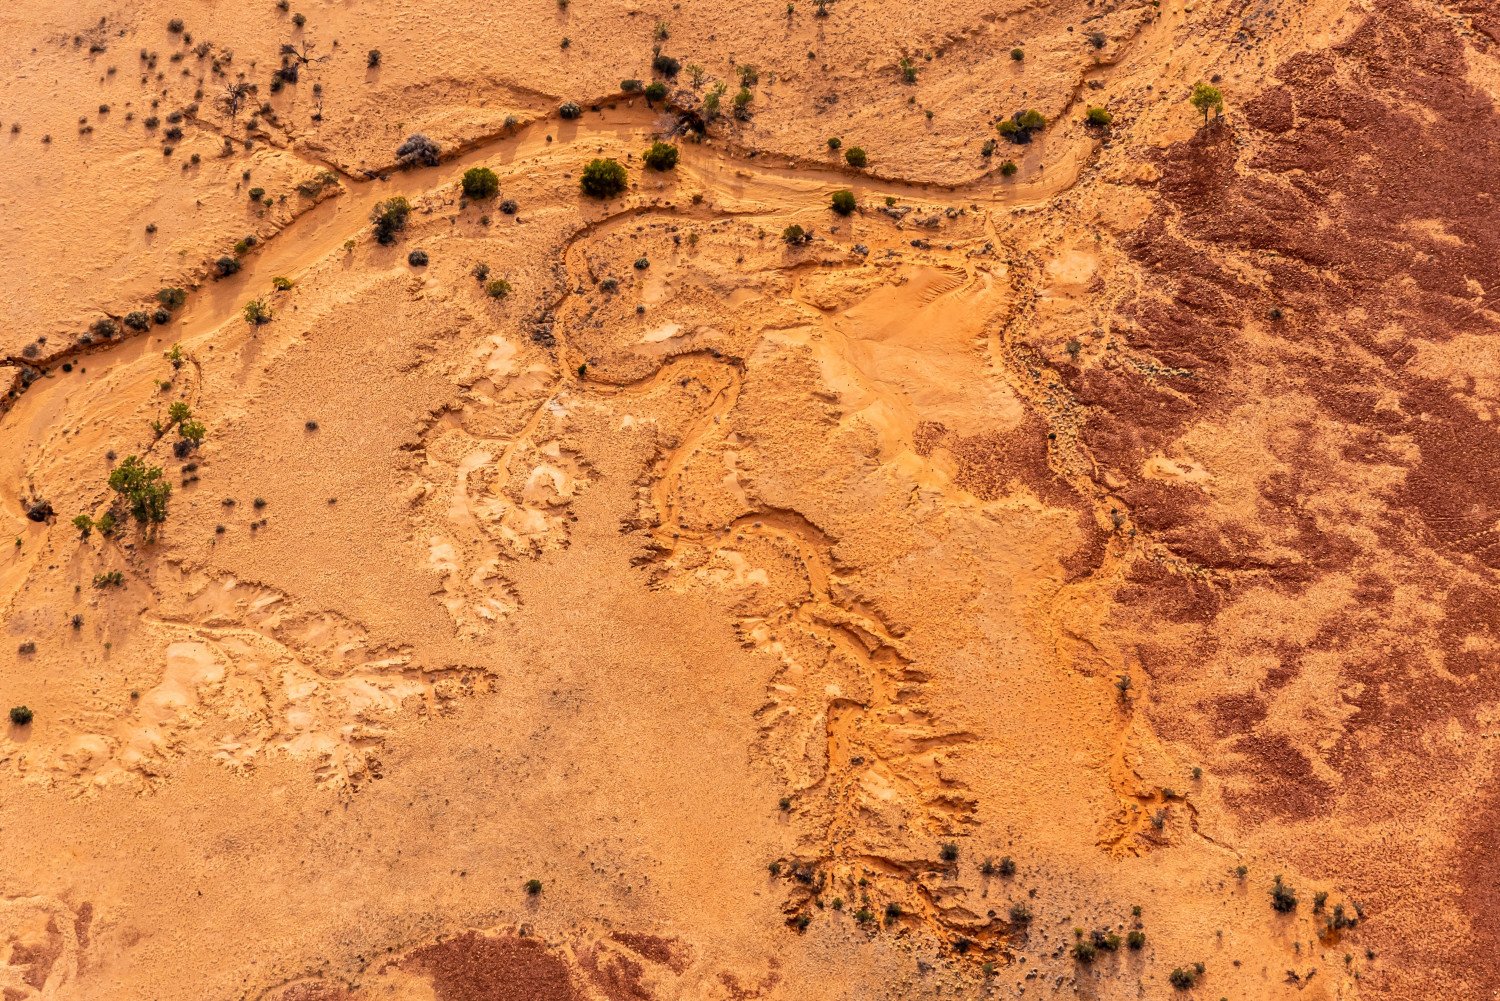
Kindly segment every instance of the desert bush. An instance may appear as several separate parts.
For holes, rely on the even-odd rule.
[[[475,278],[481,285],[488,280],[490,272],[489,266],[483,262],[478,262],[471,270],[471,276]]]
[[[952,863],[957,861],[959,854],[959,850],[958,845],[954,842],[944,842],[940,848],[940,857],[943,862]]]
[[[1016,864],[1010,856],[1004,856],[1000,861],[998,867],[998,872],[1002,877],[1009,878],[1015,874],[1016,870]]]
[[[398,164],[403,167],[420,166],[436,166],[439,162],[441,154],[440,147],[424,134],[417,133],[412,135],[399,146],[396,152]]]
[[[898,65],[903,81],[909,84],[914,84],[917,79],[917,69],[909,57],[902,57],[899,61]]]
[[[395,243],[396,234],[405,228],[409,218],[411,207],[407,199],[401,196],[394,196],[378,203],[372,208],[371,217],[376,241],[383,246]]]
[[[271,310],[263,298],[256,298],[247,302],[243,308],[242,314],[246,322],[253,326],[263,325],[270,322],[272,318]]]
[[[741,121],[748,120],[750,116],[750,104],[753,98],[752,92],[747,88],[742,87],[736,94],[732,101],[733,113],[736,119]]]
[[[1088,125],[1100,128],[1107,128],[1112,122],[1112,114],[1104,107],[1092,107],[1087,107],[1085,118]]]
[[[502,201],[499,206],[501,213],[508,215],[514,215],[518,210],[518,204],[513,200],[508,199]]]
[[[1289,913],[1297,908],[1299,901],[1293,888],[1284,882],[1281,874],[1274,877],[1273,886],[1270,891],[1273,909],[1281,913]]]
[[[251,201],[260,201],[265,195],[264,189],[260,187],[251,187],[248,192],[248,196]]]
[[[752,87],[758,84],[759,80],[758,69],[752,65],[746,64],[738,67],[738,74],[740,82],[743,87]]]
[[[1086,36],[1091,46],[1096,50],[1101,49],[1107,44],[1107,37],[1103,32],[1097,31],[1092,31]]]
[[[840,149],[842,145],[842,140],[838,137],[831,137],[827,139],[827,146],[829,150],[836,151]]]
[[[200,445],[206,434],[206,427],[202,422],[195,420],[184,420],[179,426],[178,430],[182,438],[194,447]]]
[[[150,325],[150,317],[145,311],[131,311],[124,316],[123,320],[124,324],[132,330],[141,331],[147,329]]]
[[[100,589],[108,587],[122,587],[125,579],[123,572],[119,570],[109,570],[95,575],[92,582],[93,588]]]
[[[408,255],[408,264],[414,267],[426,267],[430,261],[427,253],[420,249],[414,249]]]
[[[222,256],[215,263],[215,269],[218,277],[227,277],[234,274],[240,269],[241,265],[235,258],[228,256]]]
[[[144,524],[158,524],[166,520],[171,487],[165,479],[162,468],[147,466],[138,456],[132,455],[123,460],[109,475],[108,484],[122,499],[135,519]],[[101,519],[100,526],[102,532],[103,524]]]
[[[668,88],[658,80],[646,86],[643,93],[649,102],[656,102],[665,99],[668,93]]]
[[[621,91],[625,93],[635,93],[641,91],[644,87],[642,80],[632,78],[620,81],[619,86]]]
[[[1096,945],[1090,939],[1079,938],[1073,945],[1071,952],[1073,957],[1076,961],[1085,965],[1091,963],[1096,959],[1098,952]]]
[[[650,263],[649,258],[643,256],[636,259],[633,266],[637,271],[643,271],[650,268]]]
[[[1144,947],[1146,940],[1146,936],[1143,930],[1137,929],[1133,929],[1127,933],[1126,942],[1128,948],[1134,951],[1139,951]]]
[[[675,58],[659,52],[653,59],[652,66],[654,71],[669,79],[675,78],[681,70],[681,62]]]
[[[1033,131],[1045,129],[1046,122],[1045,117],[1034,109],[1027,109],[1017,119],[1017,123],[1021,128]]]
[[[87,538],[91,533],[95,526],[92,518],[85,514],[79,514],[72,519],[72,524],[80,533],[80,538]]]
[[[525,892],[531,896],[539,895],[543,889],[543,885],[540,880],[534,879],[529,879],[524,885]]]
[[[1010,55],[1011,59],[1018,62],[1024,60],[1025,56],[1024,50],[1018,46],[1010,50]]]
[[[294,287],[294,283],[290,279],[283,276],[276,276],[271,279],[271,283],[274,289],[278,291],[287,291]]]
[[[1019,901],[1012,904],[1009,910],[1010,921],[1014,924],[1020,926],[1028,925],[1032,920],[1033,916],[1029,906],[1025,903]]]
[[[372,68],[376,68],[380,66],[382,61],[382,52],[378,49],[371,49],[367,54],[367,67]]]
[[[831,209],[839,215],[847,216],[853,213],[856,207],[856,200],[852,191],[845,189],[832,192],[831,201]]]
[[[857,146],[848,148],[844,155],[846,162],[852,167],[859,169],[863,169],[867,164],[867,154],[862,148]]]
[[[988,139],[981,145],[981,156],[987,158],[992,157],[996,148],[996,141],[993,139]]]
[[[570,101],[562,104],[559,108],[559,116],[566,120],[573,120],[582,116],[582,108],[575,102]]]
[[[491,297],[497,299],[502,299],[508,297],[512,291],[512,286],[506,279],[493,279],[485,286],[487,294]]]
[[[808,238],[806,232],[800,225],[794,224],[788,226],[783,230],[782,237],[783,241],[789,245],[799,245],[806,242]]]
[[[1181,992],[1191,989],[1197,980],[1197,974],[1195,970],[1187,968],[1177,967],[1172,970],[1168,978],[1170,985]]]
[[[584,194],[601,199],[608,198],[618,194],[626,188],[627,174],[625,168],[616,160],[609,158],[596,158],[585,166],[580,179],[580,187]]]
[[[677,164],[679,156],[678,148],[674,145],[659,141],[654,143],[643,153],[643,160],[647,167],[660,171],[672,170]]]
[[[181,18],[173,18],[169,20],[167,27],[170,33],[177,34],[183,33],[185,27],[184,22]]]
[[[28,725],[33,721],[34,715],[33,711],[28,707],[24,705],[12,707],[9,711],[9,718],[12,724],[19,726],[24,726]]]

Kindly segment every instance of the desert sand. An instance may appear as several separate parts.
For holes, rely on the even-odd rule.
[[[607,1001],[972,998],[1475,999],[1500,997],[1500,305],[1500,13],[1490,0],[776,2],[746,6],[551,0],[473,7],[434,1],[17,3],[0,13],[0,355],[0,510],[13,539],[0,563],[6,642],[0,655],[0,998]],[[596,159],[624,168],[621,189],[587,191]],[[667,170],[645,163],[656,141],[677,152]]]

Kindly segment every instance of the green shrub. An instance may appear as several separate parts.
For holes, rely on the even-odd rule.
[[[18,726],[25,726],[30,724],[34,717],[33,711],[24,705],[12,707],[9,711],[9,717],[11,722]]]
[[[1146,936],[1143,930],[1138,929],[1134,929],[1128,932],[1126,942],[1129,949],[1137,951],[1144,947],[1146,940]]]
[[[798,245],[807,241],[807,236],[804,229],[799,225],[793,224],[783,229],[782,238],[787,245]]]
[[[494,197],[499,193],[500,185],[498,177],[493,170],[487,167],[479,166],[467,169],[462,178],[461,184],[464,195],[471,199],[480,200]]]
[[[679,152],[675,145],[659,141],[654,143],[643,153],[643,159],[647,167],[660,171],[672,170],[678,164]]]
[[[1018,125],[1022,128],[1028,130],[1035,131],[1044,129],[1046,124],[1046,118],[1034,109],[1028,109],[1022,113],[1018,121]]]
[[[406,227],[411,210],[410,202],[404,196],[395,196],[376,204],[372,210],[370,218],[374,228],[374,233],[378,244],[387,245],[394,243],[397,234]]]
[[[643,87],[642,81],[638,79],[625,79],[620,82],[620,90],[625,93],[633,93],[641,91]]]
[[[1081,938],[1074,942],[1072,949],[1072,955],[1077,962],[1084,964],[1092,963],[1098,955],[1098,949],[1091,940]]]
[[[852,191],[845,189],[832,192],[831,201],[831,209],[839,215],[848,216],[856,210],[856,200]]]
[[[827,141],[827,146],[829,150],[836,151],[840,149],[842,145],[842,140],[838,137],[830,137]]]
[[[909,57],[902,57],[898,64],[904,83],[913,84],[917,81],[917,70]]]
[[[248,301],[243,308],[243,315],[246,322],[253,326],[263,325],[270,322],[272,318],[272,312],[263,297]]]
[[[1104,107],[1091,107],[1087,108],[1085,119],[1088,125],[1100,128],[1107,128],[1112,122],[1112,114]]]
[[[93,588],[102,589],[108,587],[121,587],[124,583],[124,573],[118,569],[96,574],[93,579]]]
[[[288,291],[295,285],[290,279],[283,276],[274,276],[271,281],[273,288],[277,291]]]
[[[617,195],[625,189],[627,181],[627,174],[625,169],[617,160],[605,158],[596,158],[585,166],[580,179],[580,186],[583,193],[592,197],[603,199]]]
[[[862,148],[855,146],[846,150],[844,156],[847,163],[852,167],[859,169],[863,169],[867,164],[867,154]]]
[[[1003,856],[997,869],[1002,877],[1009,878],[1015,874],[1016,870],[1016,864],[1010,856]]]
[[[559,116],[566,120],[575,120],[582,116],[582,108],[575,102],[570,101],[562,104],[559,109]]]
[[[542,892],[543,886],[540,880],[534,879],[529,879],[524,885],[525,892],[531,896],[537,896]]]
[[[1024,50],[1018,46],[1010,50],[1010,55],[1011,59],[1018,62],[1024,60],[1025,56]]]
[[[748,120],[750,113],[749,106],[753,98],[752,92],[747,88],[742,87],[736,94],[732,102],[734,117],[739,120]]]
[[[259,202],[264,198],[265,192],[263,188],[259,187],[252,187],[248,192],[248,196],[251,201]]]
[[[655,81],[645,87],[643,92],[648,102],[654,102],[664,100],[668,93],[668,88],[661,82]]]
[[[652,67],[654,71],[669,79],[675,78],[680,71],[681,65],[680,60],[665,54],[659,53],[653,58]]]
[[[512,291],[512,286],[507,280],[498,278],[489,281],[484,288],[490,297],[497,299],[502,299],[508,297]]]
[[[136,331],[142,331],[149,328],[151,320],[150,315],[146,312],[137,310],[127,313],[123,318],[123,322],[126,327]]]
[[[1023,926],[1027,925],[1032,921],[1033,917],[1030,907],[1026,903],[1018,901],[1012,904],[1009,911],[1010,919],[1012,923],[1018,926]]]
[[[78,514],[72,521],[72,526],[79,530],[81,538],[87,538],[95,527],[93,519],[89,516],[85,514]]]
[[[1169,975],[1169,982],[1176,990],[1183,991],[1190,990],[1198,979],[1195,970],[1179,967],[1173,969]]]
[[[148,467],[138,456],[132,455],[123,460],[109,475],[108,484],[126,503],[132,516],[142,524],[158,524],[165,521],[171,489],[160,467]],[[102,518],[99,526],[103,530]]]
[[[187,293],[181,288],[169,287],[159,290],[156,296],[158,302],[168,309],[177,309],[186,302]]]
[[[959,854],[959,850],[958,845],[954,842],[944,842],[940,848],[940,857],[943,862],[952,863],[957,861]]]
[[[200,445],[206,433],[206,427],[202,422],[194,420],[188,420],[181,423],[178,430],[183,439],[189,442],[195,447]]]

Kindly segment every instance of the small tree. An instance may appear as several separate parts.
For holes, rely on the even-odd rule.
[[[172,487],[164,478],[163,470],[159,467],[148,467],[137,455],[128,457],[110,473],[108,484],[126,504],[131,514],[137,521],[147,525],[159,524],[166,520],[168,503]]]
[[[467,197],[477,200],[486,199],[494,197],[499,193],[500,187],[499,180],[494,171],[487,167],[479,166],[470,168],[465,172],[462,178],[462,190]]]
[[[859,169],[863,169],[867,164],[867,153],[860,147],[855,146],[846,150],[844,155],[847,163],[852,167]]]
[[[679,152],[675,145],[659,141],[654,143],[643,153],[643,160],[648,168],[660,171],[672,170],[678,164]]]
[[[831,197],[831,209],[839,215],[847,216],[853,213],[856,207],[856,199],[851,190],[843,189],[834,192]]]
[[[1190,99],[1190,103],[1203,114],[1205,127],[1208,123],[1208,117],[1211,110],[1216,112],[1216,115],[1222,115],[1223,109],[1223,99],[1222,92],[1216,87],[1206,83],[1200,82],[1194,86]]]
[[[586,165],[580,179],[580,187],[584,194],[601,199],[609,198],[622,192],[626,188],[627,174],[625,169],[617,160],[605,158],[596,158]]]

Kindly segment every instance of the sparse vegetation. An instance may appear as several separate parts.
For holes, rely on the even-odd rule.
[[[1024,60],[1025,56],[1024,50],[1019,47],[1015,47],[1010,50],[1010,56],[1013,61],[1019,62]]]
[[[525,892],[530,896],[537,896],[543,891],[543,885],[540,880],[532,878],[526,881],[524,885]]]
[[[500,191],[499,178],[492,169],[481,165],[467,169],[462,178],[461,185],[464,195],[470,199],[481,200],[495,197]]]
[[[658,141],[652,144],[643,154],[643,160],[647,167],[659,171],[665,171],[673,169],[677,164],[679,156],[678,148],[674,145]]]
[[[606,158],[598,158],[589,162],[583,170],[580,180],[580,186],[583,193],[594,198],[605,199],[619,194],[625,189],[627,182],[627,174],[625,168],[617,160]]]
[[[831,197],[831,209],[839,215],[848,216],[856,210],[856,200],[853,192],[847,189],[842,189],[833,193]]]
[[[408,264],[414,267],[424,267],[428,265],[429,261],[428,255],[424,250],[418,249],[414,249],[408,255]]]
[[[643,93],[648,102],[658,102],[664,100],[668,93],[667,87],[659,81],[655,81],[645,87]]]
[[[486,292],[491,298],[498,299],[502,299],[508,297],[512,291],[511,283],[502,278],[498,278],[489,281],[485,287]]]
[[[34,713],[30,708],[24,705],[13,706],[9,711],[9,718],[12,724],[19,726],[25,726],[30,724],[34,718]]]
[[[380,67],[382,60],[382,54],[380,49],[370,49],[367,54],[367,67],[371,69]]]
[[[1003,856],[999,863],[998,870],[1000,875],[1005,878],[1009,878],[1015,875],[1016,869],[1016,864],[1010,856]]]
[[[1139,951],[1144,947],[1146,940],[1146,936],[1143,930],[1137,929],[1133,929],[1128,932],[1126,939],[1126,943],[1129,949],[1135,951]]]
[[[1010,906],[1009,915],[1011,923],[1018,926],[1026,926],[1032,921],[1033,917],[1031,909],[1025,902],[1017,901]]]
[[[782,237],[783,241],[790,246],[795,246],[800,245],[808,241],[809,237],[805,230],[799,224],[793,224],[788,226],[783,230]]]
[[[849,166],[859,169],[863,169],[867,164],[868,160],[867,155],[864,149],[856,146],[852,147],[845,151],[844,157]]]
[[[1190,990],[1195,984],[1200,973],[1196,967],[1190,968],[1177,967],[1173,969],[1169,975],[1168,979],[1171,986],[1180,991]]]
[[[1085,117],[1086,123],[1090,126],[1102,129],[1108,128],[1112,122],[1112,114],[1104,107],[1089,106],[1086,111]]]
[[[957,861],[959,854],[959,850],[958,845],[954,842],[944,842],[940,848],[940,857],[943,862],[948,863],[952,863]]]
[[[583,112],[581,106],[574,102],[570,101],[562,104],[559,108],[559,116],[565,120],[574,120],[580,118]]]
[[[1018,165],[1012,160],[1007,159],[1000,164],[999,170],[1002,176],[1009,177],[1014,176],[1018,171]]]

